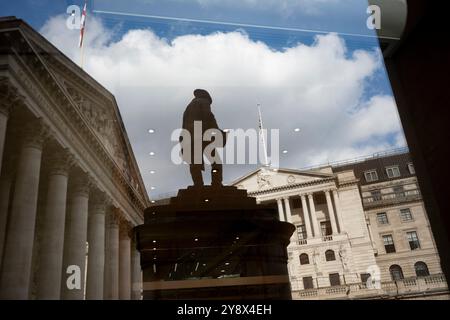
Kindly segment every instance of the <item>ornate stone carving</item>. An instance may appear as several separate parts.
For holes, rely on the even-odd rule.
[[[74,166],[75,162],[73,155],[69,151],[65,149],[61,151],[51,150],[53,151],[50,155],[46,157],[46,161],[48,162],[50,169],[49,175],[68,175],[69,169]]]
[[[22,139],[23,146],[29,147],[33,147],[37,148],[42,149],[45,141],[50,137],[50,130],[48,126],[44,123],[42,119],[34,119],[26,122],[23,127],[19,134]]]
[[[119,228],[120,226],[119,233],[120,239],[124,239],[127,240],[131,239],[132,225],[129,221],[124,218],[123,217],[120,221],[120,223]]]
[[[23,100],[23,97],[19,94],[17,89],[14,87],[12,85],[7,77],[2,76],[0,79],[0,113],[8,115],[11,110],[14,106],[14,105]]]
[[[297,181],[296,180],[295,176],[291,175],[290,174],[287,178],[287,183],[289,184],[293,184]]]
[[[84,173],[79,173],[81,174],[72,175],[69,181],[70,184],[69,191],[72,194],[79,194],[83,195],[87,197],[89,196],[89,192],[93,184],[92,179],[89,175]]]
[[[96,189],[91,192],[89,208],[91,213],[100,214],[104,214],[108,208],[111,204],[111,200],[108,195],[104,192],[97,189]]]
[[[267,187],[271,187],[272,185],[271,178],[270,174],[268,174],[262,171],[259,171],[257,175],[257,180],[258,188],[261,189]]]

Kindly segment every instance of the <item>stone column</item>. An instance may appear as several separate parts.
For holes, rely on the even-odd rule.
[[[284,216],[283,208],[282,203],[282,199],[280,198],[278,199],[277,200],[278,210],[279,216],[279,220],[281,221],[285,221]]]
[[[131,241],[130,237],[131,225],[125,221],[121,221],[120,228],[119,253],[119,296],[120,300],[130,300],[131,298]]]
[[[339,231],[342,233],[344,230],[344,229],[341,210],[340,206],[340,202],[337,191],[335,188],[332,192],[334,202],[336,210],[336,214],[338,222],[339,227]]]
[[[284,200],[286,211],[286,216],[287,222],[292,223],[292,218],[290,205],[289,201],[289,197],[285,197],[287,198],[284,198]]]
[[[0,291],[0,299],[29,299],[29,294],[32,263],[32,255],[34,242],[37,204],[39,185],[42,151],[46,128],[43,126],[41,121],[30,121],[25,125],[23,138],[21,144],[14,189],[14,195],[11,206],[11,213],[9,217],[5,248],[4,249],[2,271],[0,281],[1,286]]]
[[[327,205],[329,215],[332,229],[332,234],[338,234],[338,231],[336,223],[332,201],[331,202],[330,190],[324,190],[325,193]]]
[[[14,172],[13,159],[9,159],[3,163],[3,167],[0,178],[0,267],[2,264],[2,260],[6,237],[7,226],[8,212],[10,201],[11,188],[13,179]]]
[[[141,275],[140,254],[136,247],[136,241],[132,241],[131,252],[131,299],[134,300],[140,300],[141,298],[141,292],[142,286]]]
[[[45,209],[43,215],[40,249],[39,254],[39,268],[37,278],[37,299],[60,299],[62,270],[64,242],[64,238],[68,181],[69,155],[64,151],[50,150],[53,155],[47,159],[50,166],[48,177],[48,183]]]
[[[304,221],[306,228],[307,234],[307,238],[313,237],[312,229],[311,224],[310,218],[305,195],[303,194],[300,195],[301,198],[302,206]]]
[[[309,204],[311,216],[313,229],[314,233],[314,237],[321,237],[320,228],[319,224],[318,223],[315,207],[313,196],[313,194],[309,192],[308,197]]]
[[[88,209],[90,182],[88,176],[82,173],[78,173],[70,176],[69,201],[68,201],[66,229],[64,248],[64,253],[61,288],[62,294],[62,299],[69,300],[83,300],[84,296],[84,290],[86,263],[87,222],[88,220]],[[70,271],[73,265],[79,270],[80,284],[74,287]]]
[[[109,203],[106,197],[103,193],[98,192],[94,195],[95,201],[90,202],[88,226],[88,239],[89,247],[88,258],[86,299],[93,300],[103,300],[104,282],[105,254],[105,212]]]
[[[4,146],[6,138],[6,134],[7,124],[9,116],[10,105],[6,105],[5,103],[0,100],[0,171],[2,167],[2,162],[3,156]]]
[[[119,299],[119,225],[118,221],[119,217],[118,214],[117,209],[113,209],[108,213],[106,221],[106,230],[105,259],[104,282],[104,299],[113,300]]]

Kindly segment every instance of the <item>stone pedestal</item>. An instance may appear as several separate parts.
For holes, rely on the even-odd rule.
[[[256,204],[255,198],[247,197],[246,191],[231,187],[206,187],[198,188],[191,187],[178,191],[178,196],[171,199],[170,204],[146,208],[144,225],[135,228],[137,247],[140,252],[143,275],[143,299],[291,299],[291,293],[287,265],[287,246],[295,227],[290,223],[279,221],[277,208]]]

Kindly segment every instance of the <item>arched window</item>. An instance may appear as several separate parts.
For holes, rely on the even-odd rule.
[[[300,264],[302,265],[309,264],[309,258],[308,254],[304,253],[303,252],[300,256]]]
[[[415,268],[416,276],[419,277],[429,276],[430,274],[428,269],[427,264],[421,261],[417,262],[416,262],[414,266]]]
[[[398,265],[391,265],[389,269],[391,276],[392,280],[397,281],[397,280],[401,280],[405,277],[403,275],[402,268]]]
[[[336,260],[334,251],[332,250],[327,250],[325,253],[326,262],[327,261],[332,261]]]

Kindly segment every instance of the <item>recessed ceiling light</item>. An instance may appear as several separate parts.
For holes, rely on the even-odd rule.
[[[224,264],[228,266],[228,265],[231,263],[227,262]]]
[[[238,237],[237,235],[236,240],[239,240],[239,236]]]
[[[208,202],[209,202],[209,199],[206,199],[203,201]]]
[[[155,133],[155,130],[153,129],[148,129],[148,133],[152,133],[150,134]]]
[[[300,132],[300,128],[296,128],[295,127],[294,132]]]
[[[156,240],[153,240],[153,243],[156,243]]]
[[[150,157],[151,156],[154,156],[155,154],[155,152],[149,152]]]
[[[193,240],[197,242],[198,240],[198,238],[196,238]]]
[[[289,152],[287,150],[283,150],[282,152],[283,154],[287,154]]]
[[[155,174],[157,172],[154,170],[150,170],[150,174]]]
[[[226,272],[224,271],[226,270],[221,270],[222,273]]]
[[[153,250],[156,250],[156,247],[154,247]]]

